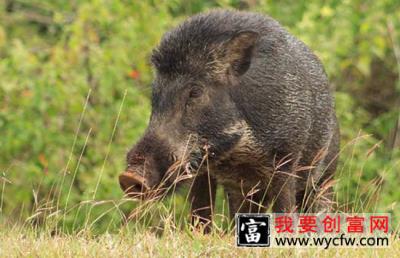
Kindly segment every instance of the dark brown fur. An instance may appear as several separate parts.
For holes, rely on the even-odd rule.
[[[128,171],[122,179],[121,185],[129,193],[128,185],[134,185],[135,179],[129,179],[129,173],[139,174],[149,189],[164,188],[174,183],[181,173],[194,173],[190,195],[194,222],[198,217],[203,224],[211,221],[217,184],[223,185],[228,197],[231,217],[237,212],[263,212],[270,206],[274,212],[299,211],[322,211],[331,207],[333,189],[329,183],[334,174],[339,147],[339,132],[334,109],[334,102],[323,67],[318,59],[306,45],[291,35],[271,18],[259,14],[230,11],[214,11],[194,16],[166,34],[152,56],[152,61],[156,70],[156,77],[153,84],[152,111],[148,129],[143,137],[128,154]],[[171,174],[171,165],[177,172]]]

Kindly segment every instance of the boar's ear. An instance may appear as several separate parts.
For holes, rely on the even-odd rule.
[[[243,74],[247,71],[250,66],[251,60],[256,42],[259,38],[259,34],[254,31],[241,31],[228,40],[224,45],[224,50],[223,61],[228,67],[228,73],[231,72],[235,75],[239,76]]]

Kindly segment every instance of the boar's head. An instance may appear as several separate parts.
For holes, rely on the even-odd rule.
[[[127,169],[119,178],[121,188],[130,196],[142,196],[149,197],[160,196],[164,189],[176,182],[179,171],[184,172],[188,170],[196,171],[206,154],[211,162],[228,152],[239,140],[244,132],[238,128],[232,130],[238,122],[243,120],[234,97],[235,85],[240,84],[240,79],[249,69],[258,37],[258,33],[250,31],[235,32],[231,31],[224,31],[216,26],[205,26],[197,24],[197,29],[193,29],[193,24],[190,20],[164,36],[158,48],[153,51],[152,62],[156,70],[156,77],[152,86],[152,111],[148,127],[143,136],[127,155]]]

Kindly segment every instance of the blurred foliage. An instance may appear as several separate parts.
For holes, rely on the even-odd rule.
[[[0,5],[0,130],[1,215],[2,219],[23,220],[33,213],[36,217],[64,217],[67,228],[77,228],[98,217],[96,227],[99,231],[117,227],[121,224],[120,207],[116,204],[122,195],[117,182],[117,176],[124,167],[126,150],[139,138],[146,126],[150,112],[149,100],[152,72],[149,63],[149,55],[163,33],[190,15],[212,8],[232,8],[256,11],[268,14],[309,45],[321,59],[336,91],[337,113],[341,124],[342,142],[341,164],[338,170],[337,182],[338,202],[344,210],[392,212],[399,217],[400,183],[400,135],[399,117],[400,99],[400,2],[396,0],[366,1],[354,0],[279,1],[201,0],[144,1],[90,0],[86,1],[38,0],[1,0]],[[183,195],[173,199],[179,209],[185,209]],[[57,210],[78,208],[64,216]],[[121,205],[122,212],[129,212],[130,203]],[[219,210],[226,206],[219,204]]]

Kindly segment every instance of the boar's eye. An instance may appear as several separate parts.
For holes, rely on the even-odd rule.
[[[189,94],[189,98],[193,98],[192,99],[200,97],[203,93],[203,89],[199,87],[196,87],[192,88]]]

